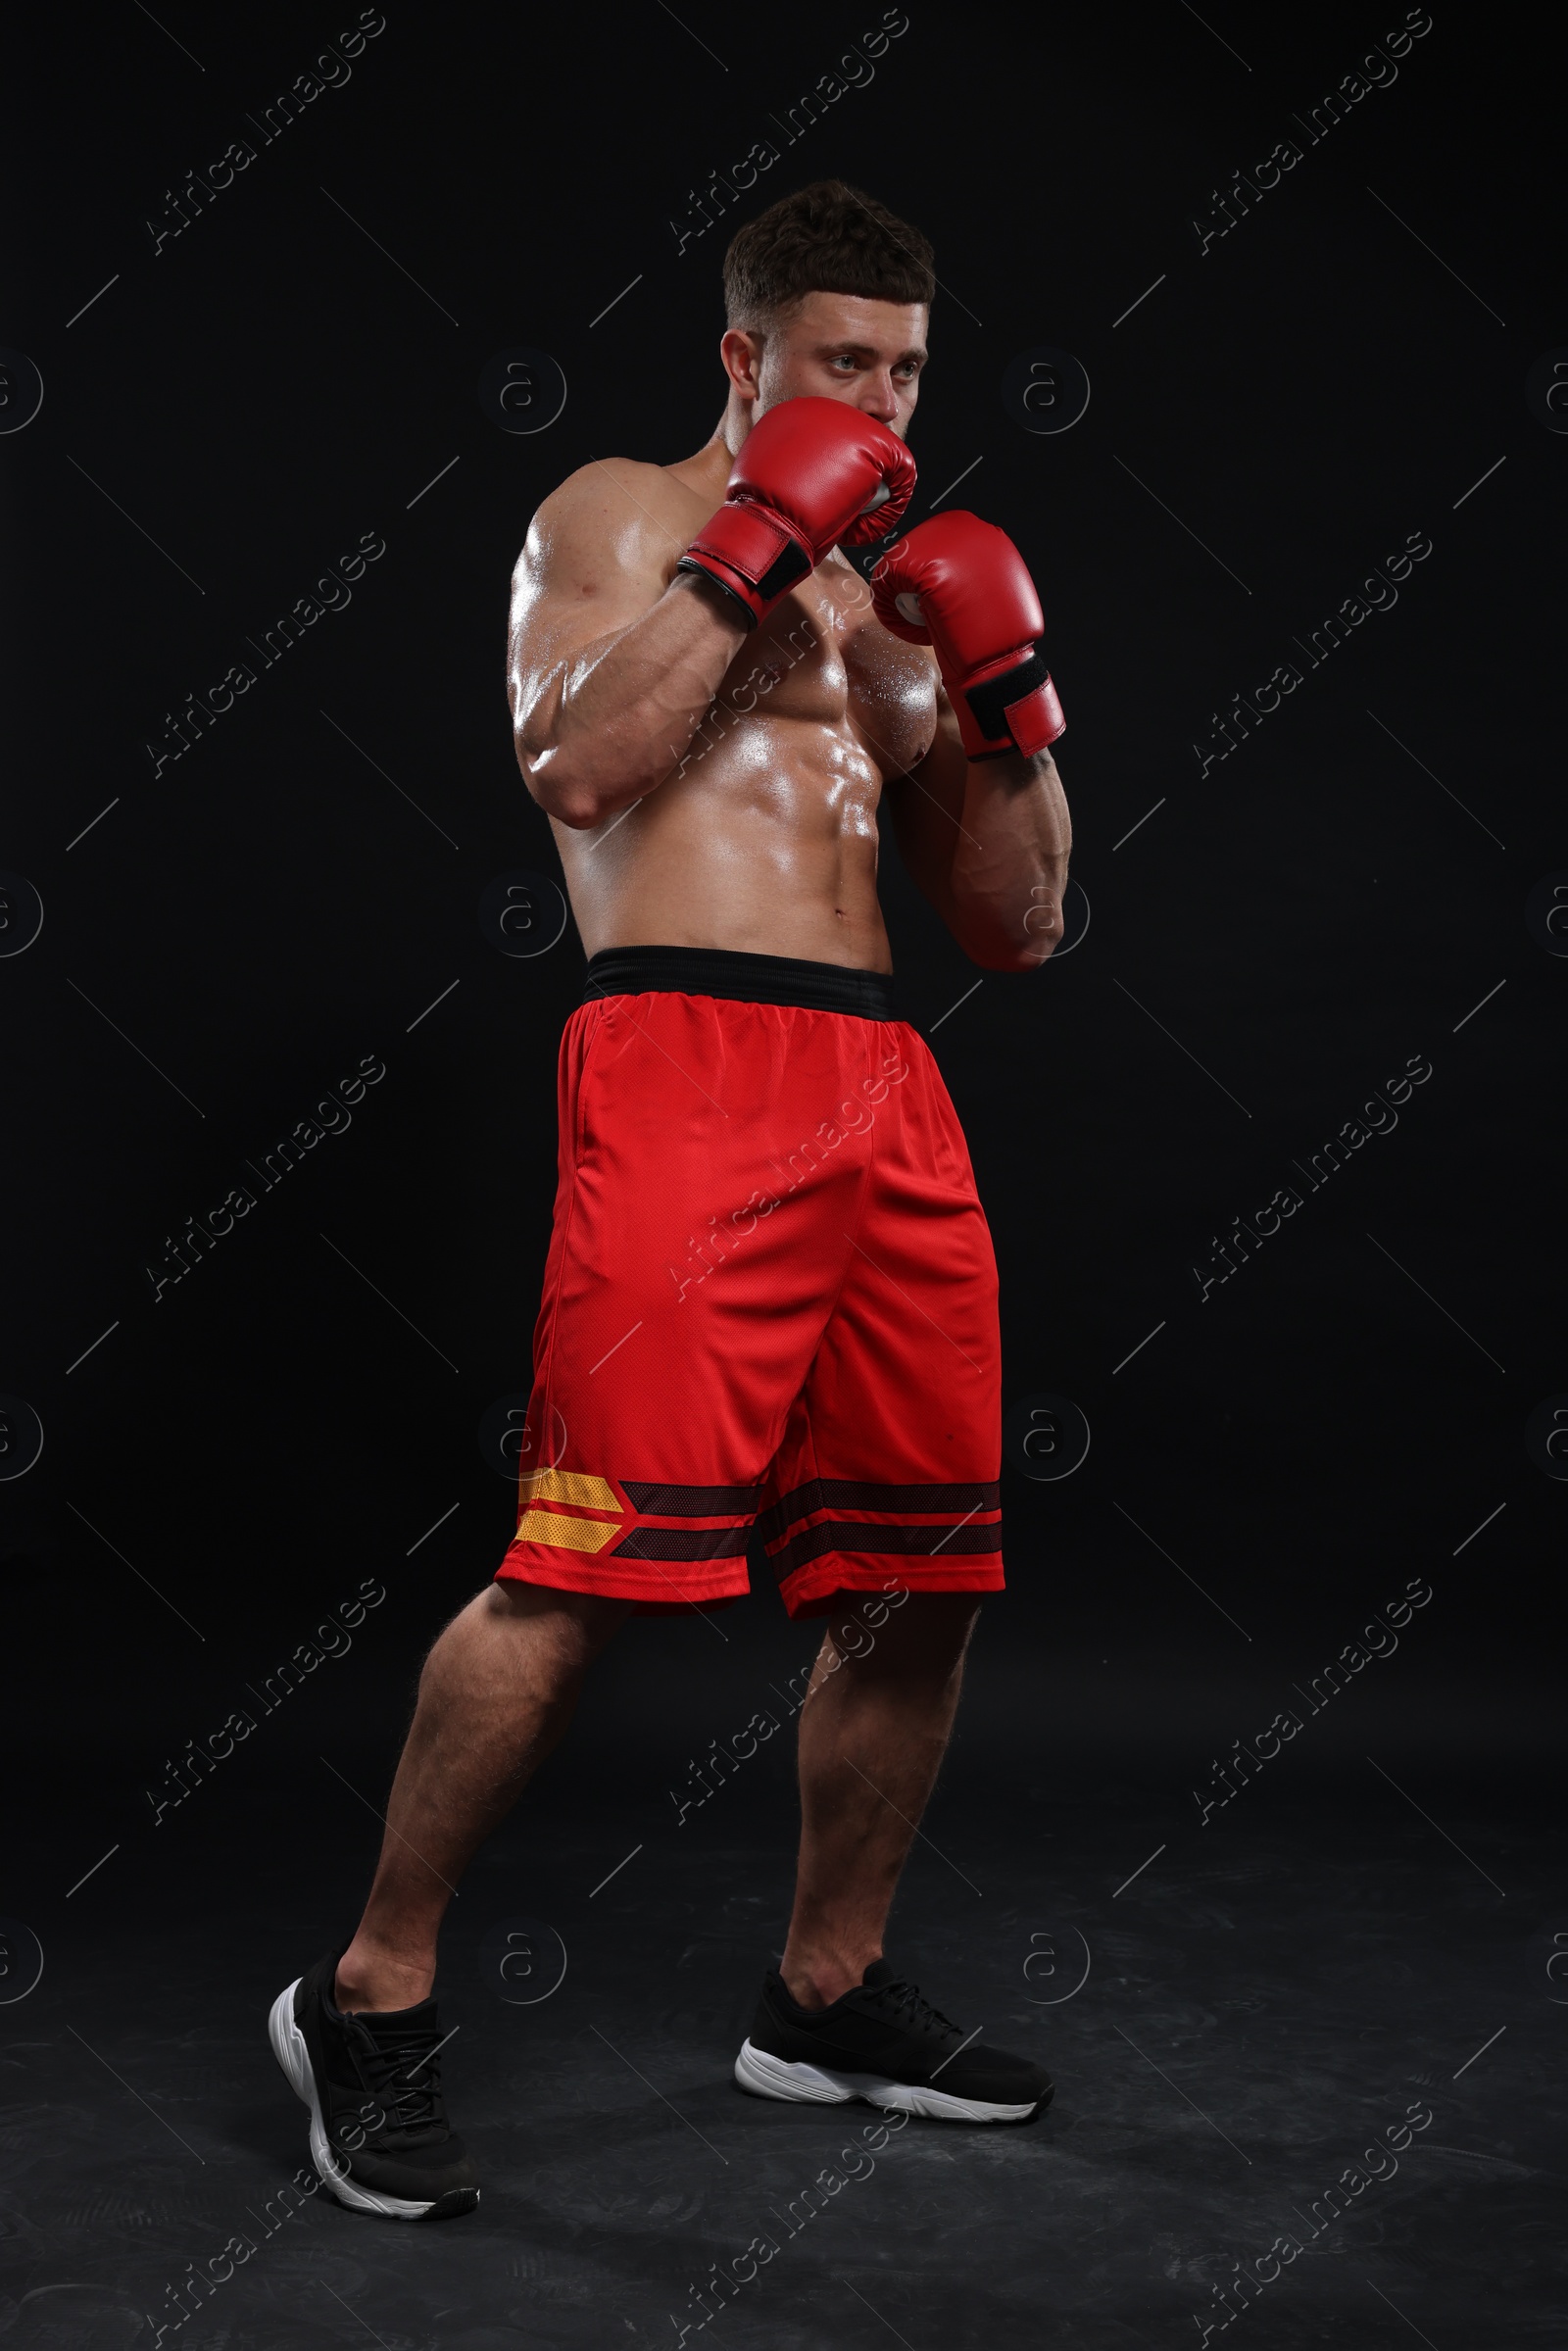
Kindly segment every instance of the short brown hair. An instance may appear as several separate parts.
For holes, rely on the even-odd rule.
[[[737,232],[726,253],[723,270],[728,324],[734,328],[766,330],[808,294],[817,291],[854,295],[900,304],[931,304],[936,285],[932,248],[924,235],[872,198],[840,180],[827,178],[780,199]]]

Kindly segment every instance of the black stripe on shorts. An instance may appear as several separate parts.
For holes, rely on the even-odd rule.
[[[763,1542],[772,1542],[799,1519],[827,1507],[963,1516],[1001,1507],[1000,1482],[887,1486],[858,1481],[814,1479],[787,1494],[757,1520]]]
[[[828,1552],[845,1552],[906,1557],[999,1553],[1003,1529],[997,1522],[961,1525],[946,1533],[936,1526],[897,1527],[858,1521],[828,1521],[803,1531],[769,1558],[779,1580]]]
[[[621,1480],[620,1484],[633,1508],[644,1516],[692,1518],[710,1517],[751,1511],[760,1489],[756,1486],[682,1486]]]
[[[748,1546],[749,1526],[702,1530],[645,1527],[634,1530],[610,1553],[611,1557],[671,1562],[700,1560],[744,1555]]]

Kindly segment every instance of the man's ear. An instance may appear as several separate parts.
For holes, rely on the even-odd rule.
[[[760,396],[760,375],[764,338],[760,332],[730,328],[725,331],[720,344],[720,357],[731,385],[742,398],[755,402]]]

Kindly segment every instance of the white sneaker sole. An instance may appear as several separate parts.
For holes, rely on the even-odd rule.
[[[274,2001],[269,2017],[269,2036],[272,2051],[288,2082],[311,2113],[310,2145],[312,2159],[318,2176],[338,2200],[350,2208],[400,2219],[418,2220],[429,2214],[434,2200],[403,2200],[363,2186],[335,2162],[327,2137],[307,2045],[293,2016],[294,1999],[300,1979],[295,1981]]]
[[[757,2048],[748,2037],[737,2058],[733,2074],[740,2087],[752,2094],[791,2102],[840,2103],[858,2099],[889,2109],[930,2119],[974,2122],[1023,2121],[1036,2112],[1039,2100],[1006,2104],[960,2098],[932,2086],[894,2082],[872,2075],[834,2072],[803,2062],[788,2062]]]

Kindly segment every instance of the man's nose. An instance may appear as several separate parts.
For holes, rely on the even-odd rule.
[[[898,419],[899,404],[890,372],[883,371],[868,378],[859,404],[863,412],[890,425]]]

